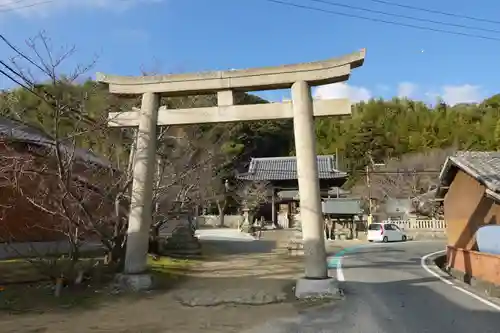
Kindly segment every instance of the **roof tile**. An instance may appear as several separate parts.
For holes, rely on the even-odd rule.
[[[494,151],[485,152],[475,151],[459,151],[454,156],[450,156],[445,164],[441,173],[441,180],[445,177],[449,170],[451,165],[454,165],[470,175],[482,183],[491,190],[496,192],[500,192],[500,152]]]
[[[249,168],[247,173],[239,176],[240,179],[255,180],[297,180],[297,169],[296,156],[290,157],[253,158],[252,157]],[[319,175],[319,179],[330,179],[346,177],[347,173],[338,171],[336,164],[336,160],[334,155],[322,155],[317,156]]]
[[[12,140],[21,141],[46,147],[55,148],[55,140],[41,130],[27,124],[4,117],[0,117],[0,137],[14,139]],[[87,162],[93,163],[105,167],[111,167],[111,163],[105,159],[93,153],[92,151],[76,147],[70,144],[66,144],[62,143],[60,146],[61,150],[66,153]]]

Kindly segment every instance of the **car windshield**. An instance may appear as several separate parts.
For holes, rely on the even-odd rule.
[[[371,230],[379,230],[381,229],[381,225],[379,224],[370,224],[368,229]]]

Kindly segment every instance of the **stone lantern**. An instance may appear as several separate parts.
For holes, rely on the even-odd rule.
[[[250,221],[250,210],[248,206],[246,201],[244,201],[243,204],[242,212],[243,217],[243,221],[241,226],[240,229],[241,230],[245,232],[250,232],[251,227],[252,223]]]

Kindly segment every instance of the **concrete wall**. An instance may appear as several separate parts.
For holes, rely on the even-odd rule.
[[[446,232],[448,245],[469,250],[477,250],[477,244],[475,235],[480,226],[491,224],[500,224],[500,206],[491,199],[485,196],[485,187],[464,172],[459,170],[447,193],[444,202],[444,215],[447,226]]]
[[[500,272],[496,269],[500,264],[500,256],[478,252],[476,237],[477,230],[482,226],[489,224],[500,224],[500,206],[496,202],[485,195],[486,188],[473,178],[459,170],[445,197],[444,204],[444,214],[447,225],[446,233],[448,246],[447,255],[447,265],[449,269],[461,272],[468,276],[488,282],[500,285]]]
[[[220,217],[217,215],[201,215],[203,216],[198,216],[196,221],[198,228],[209,227],[218,227],[220,224]],[[236,228],[243,223],[243,215],[225,215],[224,220],[224,226],[231,228]]]
[[[55,241],[51,242],[34,242],[12,243],[8,244],[0,243],[0,260],[19,258],[40,257],[50,255],[57,255],[68,254],[70,250],[70,244],[65,241]],[[80,251],[82,252],[92,252],[98,250],[104,250],[103,245],[99,242],[89,242],[81,244]]]
[[[450,270],[454,270],[464,274],[463,280],[470,284],[472,279],[475,279],[484,282],[490,283],[496,286],[500,286],[500,272],[497,267],[500,267],[500,256],[496,255],[469,250],[465,250],[449,246],[447,248],[447,265]]]

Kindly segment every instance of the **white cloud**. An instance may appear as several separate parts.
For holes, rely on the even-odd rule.
[[[166,0],[47,0],[43,1],[37,0],[0,0],[0,11],[3,15],[9,13],[27,16],[31,16],[35,15],[40,16],[46,16],[60,10],[75,8],[80,7],[93,8],[111,10],[125,10],[140,3],[160,3]]]
[[[318,99],[326,99],[345,98],[349,98],[352,102],[356,102],[369,100],[372,96],[372,92],[368,89],[363,87],[353,86],[349,85],[345,83],[335,83],[317,87],[314,93],[314,97]]]
[[[441,96],[445,103],[452,106],[456,104],[463,103],[474,103],[479,102],[485,98],[485,93],[480,86],[476,85],[464,84],[465,85],[454,86],[448,85],[442,87],[442,91]]]
[[[397,92],[397,96],[400,98],[416,98],[415,94],[417,93],[418,87],[416,84],[409,82],[402,82],[398,84]]]
[[[397,86],[397,96],[401,98],[405,97],[410,99],[421,100],[433,104],[439,97],[447,104],[451,106],[462,103],[476,103],[482,101],[487,96],[487,92],[481,86],[469,84],[457,85],[445,85],[433,88],[428,86],[426,87],[410,82],[400,82]],[[348,98],[353,102],[366,101],[373,97],[373,92],[365,87],[359,86],[352,86],[346,83],[336,83],[317,87],[314,93],[314,97],[319,99]],[[381,90],[389,87],[380,85],[376,85],[376,90]]]

